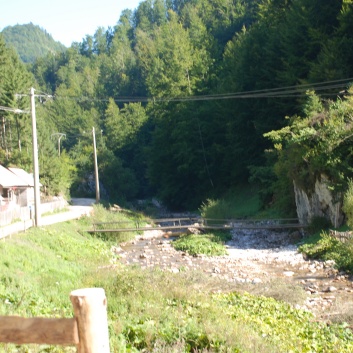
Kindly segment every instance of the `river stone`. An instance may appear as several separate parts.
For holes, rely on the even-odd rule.
[[[201,230],[198,228],[194,227],[190,227],[188,228],[187,229],[187,234],[193,234],[197,235],[201,234]]]
[[[254,278],[252,281],[253,284],[258,284],[262,283],[262,280],[259,278]]]
[[[326,288],[325,292],[333,292],[337,291],[337,288],[333,286],[328,286],[330,287]]]

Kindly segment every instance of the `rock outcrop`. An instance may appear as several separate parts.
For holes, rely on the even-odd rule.
[[[323,217],[329,220],[335,228],[336,227],[340,226],[344,220],[344,216],[342,212],[342,196],[332,193],[328,186],[329,179],[326,176],[322,175],[320,180],[316,180],[314,188],[310,193],[302,189],[294,182],[295,199],[296,203],[297,213],[300,223],[305,224],[310,223],[311,219],[316,216]]]

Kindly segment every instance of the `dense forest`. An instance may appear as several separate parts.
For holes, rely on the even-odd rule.
[[[9,46],[13,46],[23,62],[28,63],[34,63],[37,58],[43,57],[50,53],[62,52],[66,50],[65,46],[59,42],[56,42],[49,33],[32,23],[28,23],[30,24],[10,26],[4,28],[1,33]]]
[[[0,36],[0,106],[29,109],[28,97],[15,98],[15,93],[28,93],[31,85],[38,91],[37,107],[41,182],[49,195],[70,191],[84,195],[93,172],[92,126],[96,131],[99,171],[105,197],[111,202],[156,196],[173,209],[194,209],[207,199],[220,197],[236,186],[246,183],[254,183],[261,194],[264,205],[275,202],[284,210],[293,206],[293,180],[305,185],[324,172],[336,187],[343,191],[352,176],[353,100],[350,85],[353,79],[353,0],[178,0],[144,0],[135,11],[124,10],[116,25],[108,29],[100,28],[63,52],[51,52],[26,67]],[[31,169],[30,116],[1,111],[0,162],[6,165],[13,164]],[[58,133],[63,134],[60,157],[58,151]]]

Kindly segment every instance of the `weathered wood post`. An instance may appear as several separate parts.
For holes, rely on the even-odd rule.
[[[103,288],[86,288],[72,291],[70,294],[70,299],[73,305],[75,317],[77,321],[79,338],[78,353],[110,353],[107,314],[107,301],[104,290]]]

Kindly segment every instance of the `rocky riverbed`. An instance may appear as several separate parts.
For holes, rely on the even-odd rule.
[[[224,256],[210,257],[201,255],[191,256],[184,252],[176,251],[172,245],[173,237],[160,231],[148,231],[131,242],[114,247],[112,251],[117,254],[120,262],[127,265],[137,265],[144,269],[157,267],[163,270],[175,273],[195,270],[200,271],[223,280],[237,288],[244,288],[257,294],[267,291],[270,284],[280,281],[285,284],[284,291],[291,291],[293,285],[301,287],[304,300],[296,303],[296,306],[313,312],[322,319],[329,320],[347,310],[353,308],[353,292],[352,279],[347,275],[336,270],[333,261],[322,262],[305,260],[293,242],[298,241],[298,234],[290,235],[286,232],[278,232],[266,230],[244,230],[234,229],[232,233],[232,240],[226,244],[228,254]]]

